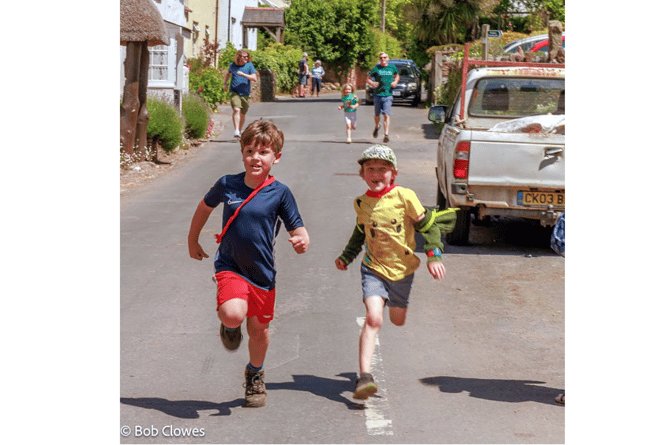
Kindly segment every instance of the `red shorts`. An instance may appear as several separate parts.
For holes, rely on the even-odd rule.
[[[217,285],[217,311],[224,302],[235,298],[239,298],[247,301],[248,306],[247,319],[256,316],[261,323],[267,323],[273,320],[275,299],[275,289],[267,291],[259,288],[253,285],[237,274],[229,271],[222,271],[215,274]]]

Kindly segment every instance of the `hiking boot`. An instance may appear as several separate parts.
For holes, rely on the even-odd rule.
[[[377,392],[377,388],[374,382],[373,376],[368,373],[362,373],[356,382],[353,398],[358,399],[364,400],[371,396]]]
[[[244,407],[260,407],[265,406],[266,400],[266,389],[264,381],[264,369],[256,372],[250,370],[246,366],[245,373],[245,382],[244,387],[246,388],[245,395],[245,402]]]
[[[373,132],[373,136],[374,138],[378,137],[379,127],[375,127],[374,131]]]
[[[383,140],[384,144],[385,143],[389,142],[389,135],[387,134],[385,134]]]
[[[221,322],[220,332],[219,330],[221,340],[225,348],[230,351],[234,351],[238,349],[240,345],[242,339],[241,326],[233,330],[228,330]]]

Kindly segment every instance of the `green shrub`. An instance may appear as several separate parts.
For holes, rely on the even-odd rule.
[[[189,91],[200,95],[211,109],[215,110],[219,104],[225,102],[228,98],[228,93],[223,91],[224,79],[224,74],[216,68],[212,67],[204,67],[196,70],[192,70],[189,74]]]
[[[211,113],[209,106],[202,97],[193,94],[189,94],[183,97],[182,110],[183,116],[185,120],[185,125],[186,135],[190,138],[199,139],[205,137],[208,130]]]
[[[257,71],[268,69],[272,71],[275,75],[276,87],[276,92],[290,92],[298,84],[298,65],[299,61],[302,57],[302,50],[289,45],[283,45],[276,43],[272,43],[266,47],[263,51],[250,52],[252,56],[252,62]],[[310,59],[310,67],[313,63]]]
[[[184,122],[177,108],[171,104],[163,100],[149,96],[147,99],[147,109],[149,113],[149,119],[147,127],[147,141],[156,142],[160,143],[163,149],[167,151],[172,151],[182,143],[184,136]]]

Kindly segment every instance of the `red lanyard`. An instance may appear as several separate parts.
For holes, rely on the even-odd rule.
[[[233,220],[237,217],[242,207],[252,199],[261,189],[275,181],[275,177],[271,176],[266,179],[262,184],[255,189],[253,191],[240,205],[236,210],[233,215],[229,218],[225,226],[220,234],[215,235],[217,243],[220,243],[223,237],[224,236]]]

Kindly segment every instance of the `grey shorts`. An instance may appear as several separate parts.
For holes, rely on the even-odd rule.
[[[412,274],[399,281],[392,281],[382,278],[377,275],[369,268],[361,264],[362,287],[363,299],[374,296],[381,296],[389,307],[408,308],[409,297],[413,282],[414,274]]]

